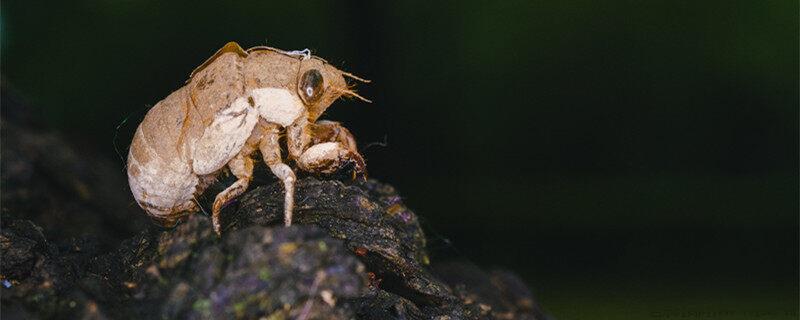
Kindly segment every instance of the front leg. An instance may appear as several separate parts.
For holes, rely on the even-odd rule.
[[[308,126],[310,135],[310,139],[313,146],[305,150],[296,160],[301,169],[310,172],[329,174],[334,173],[349,164],[353,166],[353,179],[359,177],[366,178],[366,167],[363,158],[358,152],[355,140],[351,133],[337,122],[329,121],[320,121]]]
[[[296,160],[303,154],[312,142],[312,132],[308,121],[307,114],[304,114],[294,122],[290,126],[286,127],[287,139],[287,147],[289,155],[288,159]]]
[[[338,142],[348,149],[358,154],[356,142],[353,136],[348,129],[343,126],[338,122],[326,120],[321,120],[314,123],[309,126],[311,131],[313,145],[326,142]]]

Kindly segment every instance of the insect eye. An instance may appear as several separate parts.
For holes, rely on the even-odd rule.
[[[312,69],[305,72],[302,76],[300,80],[299,87],[300,94],[303,99],[307,104],[311,104],[319,100],[323,93],[323,79],[322,75],[317,69]]]

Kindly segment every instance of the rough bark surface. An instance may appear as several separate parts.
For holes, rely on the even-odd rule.
[[[469,263],[429,261],[424,236],[414,213],[405,206],[392,186],[375,181],[352,183],[306,177],[297,182],[295,226],[282,227],[283,190],[278,182],[253,188],[223,211],[224,232],[221,238],[213,233],[209,219],[201,213],[189,216],[172,230],[150,225],[129,197],[120,171],[111,163],[77,149],[57,134],[50,133],[27,120],[18,102],[3,96],[2,215],[0,277],[3,319],[55,318],[74,319],[145,319],[168,318],[211,319],[229,318],[312,319],[545,319],[526,285],[511,272],[498,270],[486,272]]]

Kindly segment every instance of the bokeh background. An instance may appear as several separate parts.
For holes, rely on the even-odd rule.
[[[798,291],[798,1],[451,1],[447,2],[285,1],[120,1],[98,0],[52,1],[2,1],[2,76],[8,85],[40,109],[48,124],[84,147],[96,150],[123,166],[114,148],[114,136],[123,156],[137,124],[148,108],[184,83],[190,71],[228,41],[234,40],[245,46],[267,45],[287,49],[308,48],[341,68],[373,80],[358,91],[375,102],[339,101],[325,117],[344,122],[359,140],[372,176],[396,186],[423,220],[435,259],[465,258],[483,266],[505,266],[523,275],[547,311],[559,319],[646,318],[797,318]]]

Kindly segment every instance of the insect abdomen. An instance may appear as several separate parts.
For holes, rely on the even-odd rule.
[[[192,201],[198,184],[198,178],[193,172],[186,156],[186,142],[194,140],[192,126],[187,126],[185,121],[189,121],[191,117],[186,118],[186,97],[184,89],[179,89],[150,109],[134,135],[128,158],[128,175],[130,187],[138,204],[151,215],[161,218],[175,214],[175,210],[188,201]]]

